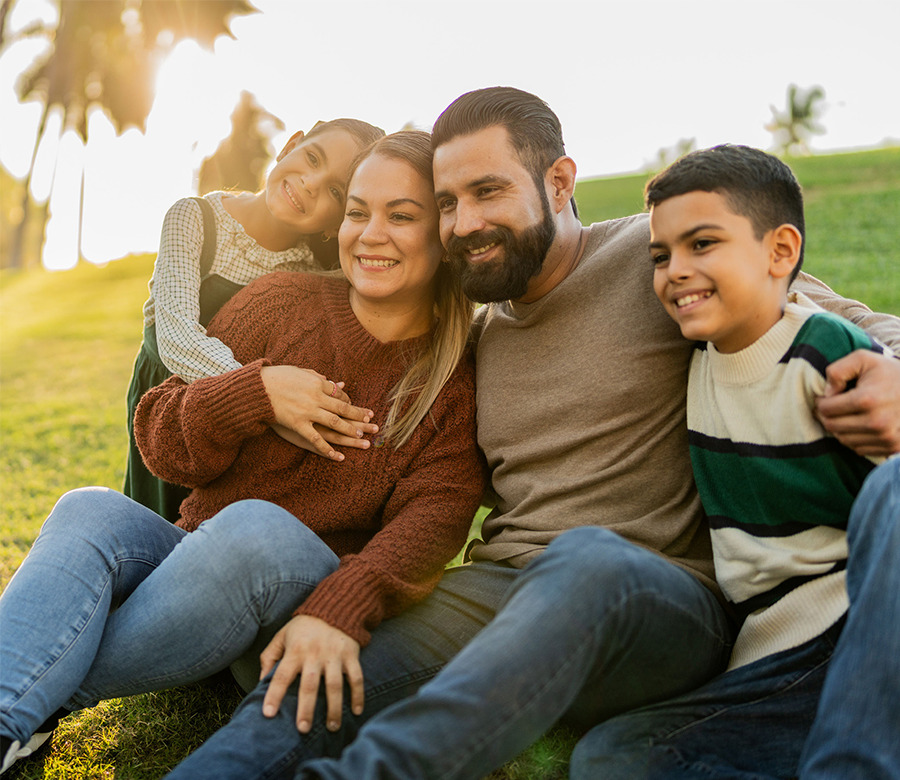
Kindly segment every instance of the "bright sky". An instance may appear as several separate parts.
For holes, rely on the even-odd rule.
[[[441,110],[459,94],[474,88],[504,83],[541,95],[561,117],[568,153],[577,161],[580,178],[643,170],[661,150],[692,137],[699,148],[727,141],[769,148],[773,138],[763,127],[771,118],[770,104],[783,110],[788,83],[825,88],[824,135],[812,139],[816,151],[900,144],[900,103],[896,100],[898,0],[537,0],[318,0],[252,0],[261,13],[233,20],[234,40],[220,38],[213,55],[186,41],[173,52],[160,71],[156,101],[144,136],[133,129],[117,139],[107,118],[97,112],[90,118],[88,147],[82,151],[75,135],[65,135],[60,150],[45,257],[48,268],[74,265],[80,165],[86,165],[83,249],[89,261],[104,262],[132,252],[155,250],[163,214],[176,199],[195,193],[198,165],[230,131],[230,115],[242,90],[253,92],[262,107],[284,120],[287,130],[274,141],[279,148],[295,129],[308,129],[316,120],[355,115],[393,132],[408,122],[428,130]],[[18,105],[12,85],[38,51],[38,46],[22,42],[0,57],[0,162],[17,177],[26,173],[40,111],[38,103]],[[34,191],[38,199],[47,197],[56,150],[46,143],[40,151]],[[46,0],[18,0],[14,27],[46,7]]]

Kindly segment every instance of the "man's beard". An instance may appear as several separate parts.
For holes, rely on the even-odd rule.
[[[540,272],[544,260],[555,237],[556,227],[546,196],[542,191],[543,220],[517,234],[505,226],[486,231],[482,231],[463,237],[451,236],[446,248],[453,268],[460,275],[464,293],[472,300],[482,303],[519,299],[525,295],[530,280]],[[464,257],[468,250],[485,246],[495,241],[501,244],[502,258],[482,263],[468,263]]]

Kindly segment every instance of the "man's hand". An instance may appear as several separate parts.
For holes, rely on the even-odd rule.
[[[834,435],[841,443],[862,455],[885,456],[900,452],[900,360],[865,350],[857,350],[830,365],[826,372],[827,382],[824,395],[816,400],[816,413],[825,429]]]
[[[343,390],[343,383],[332,381],[314,371],[291,366],[266,366],[261,371],[261,377],[276,416],[275,432],[298,446],[337,461],[343,460],[345,456],[334,449],[333,444],[367,449],[371,444],[363,436],[377,432],[378,426],[372,423],[373,411],[352,405]]]
[[[278,663],[263,702],[264,717],[274,717],[289,686],[300,675],[297,715],[297,728],[302,734],[310,731],[321,678],[324,677],[327,706],[326,726],[331,732],[340,729],[343,700],[343,677],[346,676],[351,691],[351,707],[354,714],[361,714],[364,702],[363,674],[359,661],[359,644],[346,634],[315,617],[301,615],[293,618],[276,635],[260,656],[262,671],[260,680]]]

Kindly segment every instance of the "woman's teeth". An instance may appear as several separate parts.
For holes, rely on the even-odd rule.
[[[388,260],[365,258],[359,257],[357,258],[361,265],[365,266],[380,267],[391,267],[397,265],[399,261],[393,260]]]

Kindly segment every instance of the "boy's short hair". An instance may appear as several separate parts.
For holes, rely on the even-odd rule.
[[[670,198],[696,191],[717,192],[725,198],[733,212],[750,220],[756,239],[761,239],[767,232],[783,224],[790,224],[797,228],[802,238],[798,262],[791,276],[791,281],[795,278],[802,264],[805,244],[805,222],[801,187],[790,168],[775,156],[751,147],[725,144],[689,153],[673,163],[646,184],[644,194],[646,205],[648,209]]]

